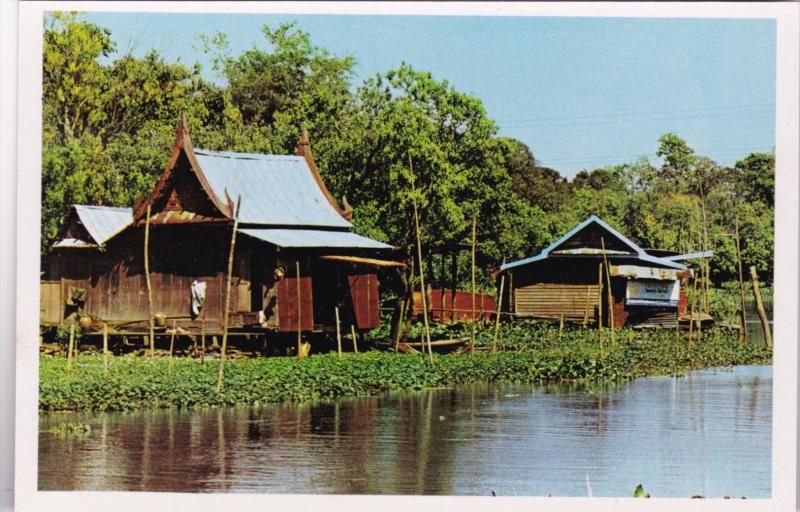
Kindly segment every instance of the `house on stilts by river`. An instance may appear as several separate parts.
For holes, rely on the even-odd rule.
[[[174,324],[185,333],[218,334],[222,332],[229,251],[237,199],[241,201],[233,263],[229,319],[230,333],[260,337],[297,332],[298,327],[305,335],[335,331],[335,308],[339,310],[343,330],[365,331],[380,324],[378,275],[381,268],[403,265],[390,260],[393,247],[352,232],[352,208],[339,206],[324,184],[315,163],[307,136],[302,135],[295,155],[270,155],[211,151],[193,148],[188,129],[181,119],[168,163],[152,193],[131,208],[75,205],[69,213],[56,240],[46,257],[42,287],[42,324],[54,326],[78,317],[92,319],[81,323],[90,333],[107,324],[112,334],[145,335],[149,332],[150,311],[144,261],[146,224],[149,230],[147,249],[154,316],[160,332]]]
[[[710,257],[712,252],[681,254],[664,250],[644,249],[593,214],[543,250],[537,255],[502,265],[497,277],[504,276],[506,285],[503,300],[504,312],[519,318],[561,320],[596,325],[600,319],[604,325],[611,325],[609,315],[613,315],[613,326],[618,327],[675,326],[676,321],[685,320],[687,312],[687,288],[694,274],[682,261]],[[701,319],[701,314],[695,313],[694,319]],[[609,299],[608,285],[611,291]]]

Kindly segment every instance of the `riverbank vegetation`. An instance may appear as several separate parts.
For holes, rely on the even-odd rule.
[[[498,352],[490,352],[491,328],[482,329],[478,334],[479,351],[472,357],[463,353],[435,355],[433,366],[419,355],[372,351],[359,354],[317,354],[301,361],[291,357],[252,358],[227,361],[225,368],[225,386],[220,394],[215,392],[217,360],[209,357],[203,365],[197,358],[175,357],[172,362],[166,357],[144,358],[129,355],[111,358],[108,374],[103,374],[103,356],[77,356],[72,371],[66,371],[64,357],[42,356],[40,360],[40,409],[44,411],[75,410],[125,410],[172,407],[182,408],[333,399],[340,396],[369,395],[386,391],[416,390],[472,383],[541,383],[559,381],[624,381],[647,375],[682,374],[692,369],[743,364],[771,364],[773,351],[758,344],[739,344],[734,331],[718,328],[708,330],[688,348],[684,333],[677,344],[673,330],[638,331],[623,329],[615,331],[615,344],[611,344],[607,333],[601,357],[596,330],[566,329],[559,338],[557,328],[544,325],[533,328],[525,324],[503,326]]]

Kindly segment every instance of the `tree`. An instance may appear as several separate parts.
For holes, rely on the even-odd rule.
[[[498,142],[504,145],[502,149],[505,153],[506,166],[512,181],[512,188],[514,192],[532,206],[537,206],[547,213],[558,209],[568,201],[570,194],[570,183],[554,169],[538,166],[533,154],[528,146],[518,140],[510,138],[499,138]]]
[[[682,185],[689,177],[690,173],[690,169],[694,161],[694,150],[680,137],[672,133],[668,133],[661,136],[658,140],[659,144],[656,155],[665,159],[661,169],[664,180],[671,182],[674,185]]]
[[[735,163],[735,170],[738,175],[738,180],[741,186],[741,194],[744,199],[748,201],[758,201],[771,208],[774,207],[775,189],[775,158],[774,154],[757,153],[752,153],[742,160]]]

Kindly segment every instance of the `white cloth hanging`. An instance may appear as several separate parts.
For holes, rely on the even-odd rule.
[[[196,317],[199,316],[204,304],[206,296],[206,283],[195,280],[191,283],[191,307],[192,315]]]

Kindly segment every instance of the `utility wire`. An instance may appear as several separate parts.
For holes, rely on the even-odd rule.
[[[658,158],[656,154],[646,154],[632,155],[618,155],[590,156],[570,158],[560,158],[548,159],[545,161],[537,161],[538,165],[549,166],[553,164],[568,164],[588,162],[599,160],[626,159],[637,159],[641,157]],[[752,146],[746,147],[701,151],[695,151],[696,156],[718,155],[729,154],[733,154],[744,151],[753,151],[770,152],[772,148],[764,149],[767,146]]]
[[[711,114],[681,116],[659,117],[654,117],[638,119],[625,119],[621,118],[606,120],[544,124],[539,123],[527,124],[505,124],[499,123],[502,129],[537,128],[547,128],[596,125],[622,124],[689,119],[700,119],[722,117],[731,117],[766,114],[774,113],[775,109],[749,112],[731,112]]]
[[[591,115],[572,116],[560,117],[532,117],[510,118],[495,118],[496,121],[514,122],[537,121],[551,121],[568,120],[591,119],[610,117],[641,116],[646,115],[671,114],[699,112],[719,110],[775,107],[775,102],[770,103],[748,104],[740,105],[709,107],[705,107],[697,109],[676,109],[649,111],[614,113]]]

